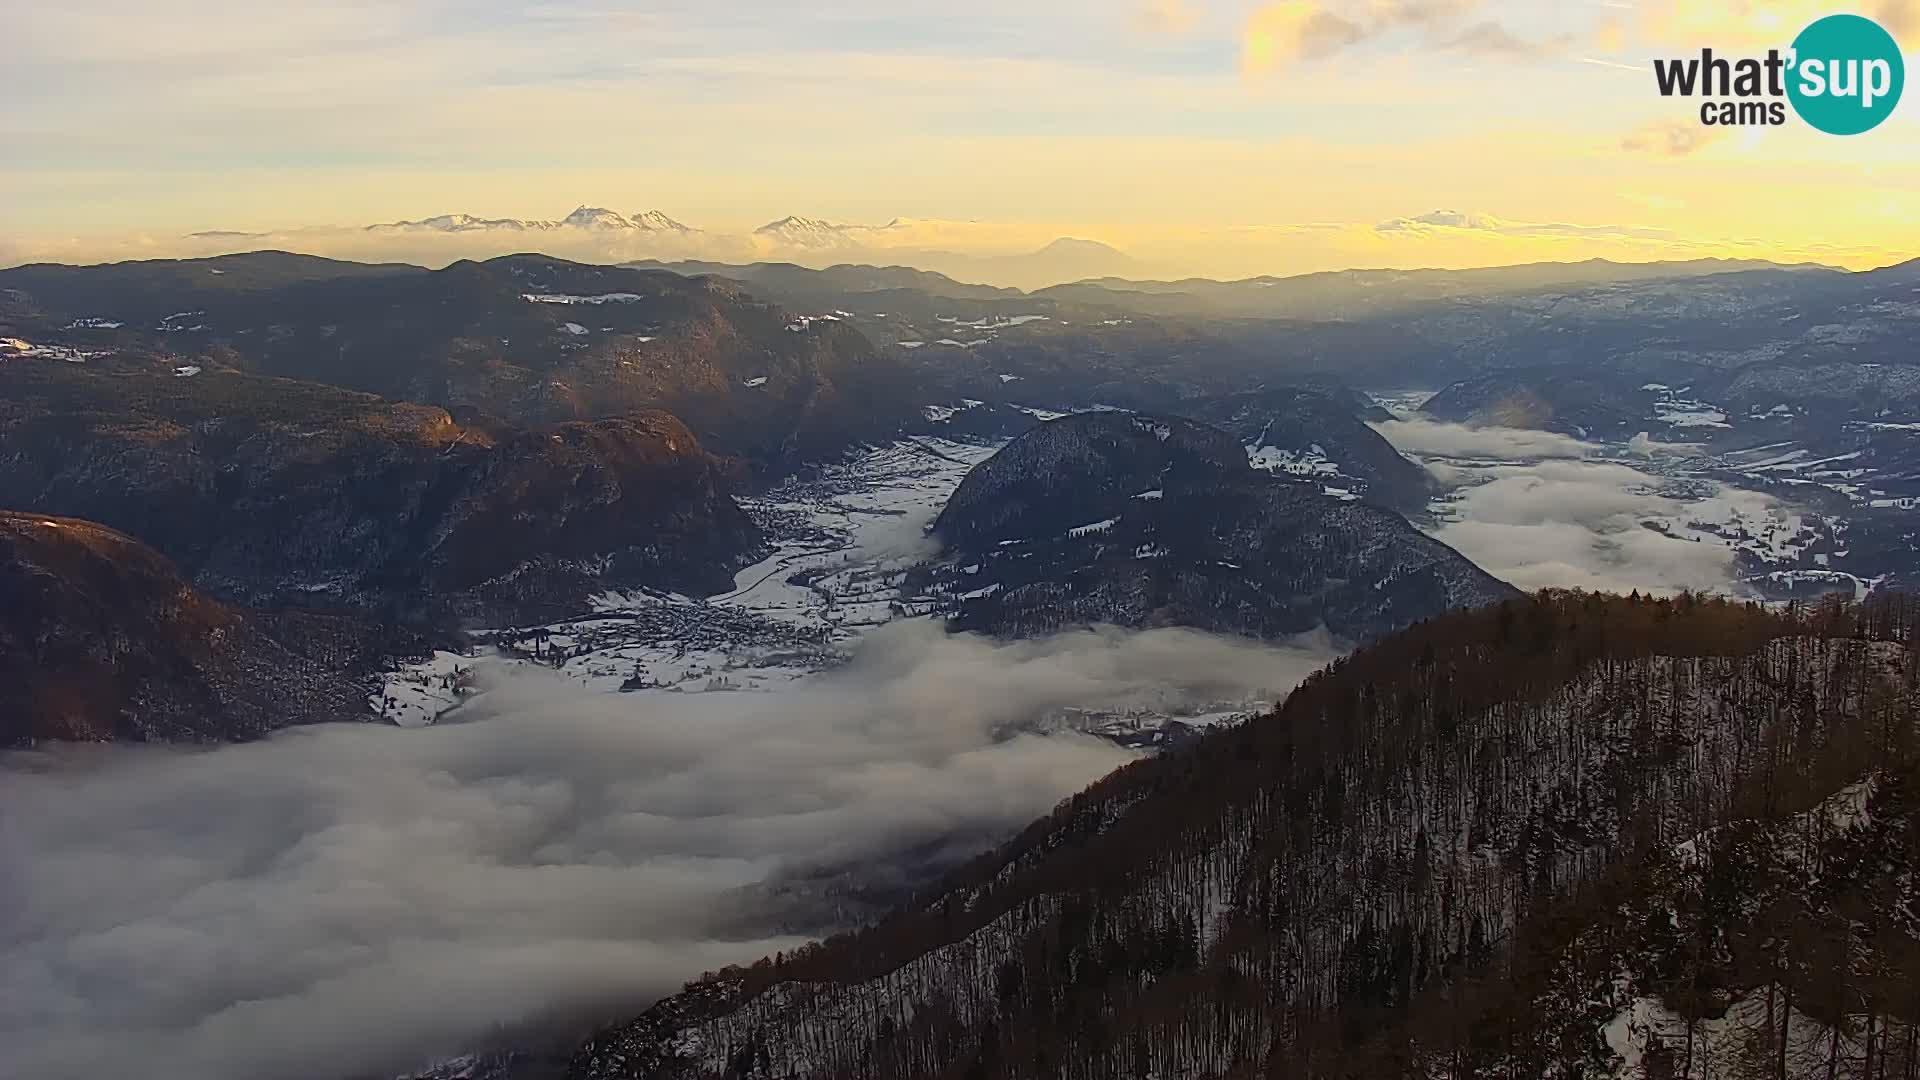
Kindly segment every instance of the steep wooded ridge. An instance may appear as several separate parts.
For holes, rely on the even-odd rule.
[[[1689,1054],[1719,1054],[1711,1076],[1912,1077],[1919,1019],[1920,771],[1916,771],[1916,603],[1901,596],[1787,612],[1689,596],[1663,600],[1552,593],[1430,620],[1364,648],[1310,679],[1273,713],[1110,775],[917,903],[871,928],[704,979],[578,1051],[573,1077],[1445,1077],[1610,1075],[1632,1060],[1640,1076]]]
[[[576,612],[587,595],[614,587],[647,586],[691,592],[723,591],[761,543],[759,531],[731,498],[732,467],[708,454],[680,421],[659,411],[529,430],[458,425],[444,410],[294,381],[213,370],[185,378],[47,362],[0,364],[0,507],[90,519],[135,535],[178,564],[198,587],[243,604],[322,603],[373,610],[390,617],[506,622]]]
[[[1246,445],[1256,462],[1266,462],[1270,470],[1341,487],[1369,501],[1406,513],[1424,509],[1434,489],[1433,475],[1401,454],[1365,421],[1390,419],[1392,415],[1356,391],[1323,382],[1310,385],[1264,388],[1196,400],[1181,412],[1227,431]]]
[[[244,611],[211,599],[187,584],[169,560],[129,537],[86,521],[0,511],[0,747],[16,747],[42,740],[219,740],[249,737],[293,723],[372,718],[364,678],[387,653],[423,649],[419,642],[347,617],[285,612],[267,614]]]
[[[0,271],[0,336],[96,354],[91,363],[188,365],[304,380],[447,408],[465,421],[495,418],[515,426],[607,418],[653,408],[672,412],[714,449],[777,470],[894,430],[918,403],[903,400],[898,364],[878,354],[859,332],[834,318],[812,318],[753,299],[731,283],[653,270],[592,266],[530,254],[454,264],[442,270],[340,263],[276,251],[209,259],[83,267],[36,265]]]
[[[1291,482],[1253,469],[1241,441],[1219,429],[1177,418],[1102,411],[1057,419],[1032,429],[970,472],[933,526],[946,548],[940,579],[957,601],[957,627],[1019,637],[1102,621],[1124,626],[1177,625],[1263,637],[1302,633],[1323,626],[1344,637],[1363,640],[1447,610],[1495,602],[1515,592],[1388,509],[1322,496],[1317,484]]]

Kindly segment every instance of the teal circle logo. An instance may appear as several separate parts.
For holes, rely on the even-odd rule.
[[[1788,97],[1799,116],[1816,129],[1834,135],[1857,135],[1876,127],[1894,112],[1904,85],[1904,65],[1900,48],[1892,36],[1875,21],[1856,15],[1842,14],[1824,17],[1807,26],[1793,42]]]

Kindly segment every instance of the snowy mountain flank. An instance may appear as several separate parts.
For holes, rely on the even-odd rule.
[[[956,627],[1024,637],[1097,622],[1127,626],[1180,625],[1258,637],[1278,637],[1325,628],[1342,637],[1360,641],[1451,609],[1498,602],[1516,593],[1386,508],[1326,496],[1317,485],[1253,468],[1247,448],[1224,431],[1180,418],[1092,411],[1039,424],[968,474],[933,526],[946,548],[936,578],[953,598]]]
[[[799,248],[824,249],[850,249],[859,246],[865,238],[900,230],[902,226],[898,221],[885,226],[844,225],[797,215],[791,215],[754,229],[754,235],[783,245]]]
[[[444,214],[417,220],[406,220],[365,226],[366,232],[389,233],[413,231],[455,232],[465,233],[498,231],[538,233],[566,229],[672,234],[686,234],[698,232],[658,210],[643,211],[629,216],[607,209],[582,205],[560,220],[485,218],[463,213]]]
[[[1309,681],[1272,714],[1119,771],[875,927],[707,977],[579,1050],[568,1071],[575,1078],[1483,1076],[1905,1076],[1916,1066],[1912,908],[1920,841],[1912,603],[1782,614],[1718,601],[1655,601],[1560,593],[1432,620],[1366,648]]]

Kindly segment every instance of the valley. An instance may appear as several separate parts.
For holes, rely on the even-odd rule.
[[[780,693],[802,679],[844,665],[873,630],[899,620],[933,621],[967,594],[916,588],[908,576],[939,550],[928,530],[970,469],[999,450],[998,444],[915,438],[865,452],[743,502],[773,544],[771,554],[735,574],[735,590],[703,598],[647,592],[610,592],[595,598],[592,611],[543,625],[471,631],[476,646],[466,654],[443,651],[389,674],[371,697],[373,711],[404,728],[460,719],[457,708],[480,701],[488,689],[549,669],[596,693],[617,694],[624,707],[643,717],[653,695]],[[1212,725],[1246,718],[1287,692],[1285,684],[1245,687],[1226,698],[1162,687],[1112,694],[1102,691],[1009,720],[1002,734],[1082,732],[1126,746],[1161,746]]]
[[[910,611],[901,579],[929,550],[924,532],[968,469],[993,453],[994,445],[911,439],[868,451],[744,501],[744,507],[770,540],[771,553],[735,573],[733,590],[698,598],[659,592],[607,592],[593,599],[592,609],[548,625],[474,630],[479,647],[470,659],[443,652],[430,662],[394,673],[380,694],[388,715],[405,727],[431,722],[461,700],[446,678],[457,669],[481,685],[508,677],[528,664],[550,668],[597,691],[638,693],[772,690],[841,662],[866,633]]]
[[[1831,5],[1773,0],[1194,0],[910,2],[0,0],[0,1080],[1920,1080],[1920,120],[1906,75],[1920,53],[1920,0]]]
[[[1769,303],[1853,305],[1823,273],[1691,266],[1662,279],[1606,267],[1536,268],[1497,286],[1472,274],[1237,283],[1092,282],[1024,294],[894,267],[602,266],[520,255],[428,271],[261,254],[190,263],[0,271],[0,500],[16,508],[0,626],[27,709],[0,802],[37,867],[23,887],[39,936],[8,943],[2,960],[80,998],[99,957],[138,957],[142,940],[177,942],[190,990],[125,983],[105,997],[163,1056],[198,1072],[385,1079],[431,1061],[434,1080],[813,1075],[944,1075],[999,1055],[993,1076],[1055,1075],[1036,1055],[1071,1046],[1089,1078],[1120,1059],[1100,1025],[1128,1018],[1146,1074],[1229,1075],[1250,1052],[1380,1054],[1359,1017],[1442,1025],[1450,986],[1491,1016],[1515,1011],[1478,973],[1605,1002],[1584,1029],[1622,1060],[1643,1060],[1692,1015],[1663,969],[1639,968],[1602,993],[1583,953],[1542,968],[1501,942],[1551,933],[1550,903],[1577,901],[1647,846],[1741,824],[1762,751],[1791,736],[1823,771],[1777,812],[1799,812],[1847,784],[1897,800],[1901,773],[1861,780],[1866,740],[1904,747],[1911,621],[1897,591],[1915,566],[1902,377],[1859,359],[1804,408],[1756,360],[1655,379],[1618,311],[1688,296],[1659,334],[1699,333],[1745,288]],[[131,1067],[92,1039],[88,1013],[58,1009],[31,1023],[0,1010],[0,1033],[62,1077]],[[235,1034],[251,1012],[337,1015],[374,983],[398,988],[389,1035],[352,1046],[291,1020],[262,1045]],[[1712,884],[1652,877],[1587,922],[1621,954],[1674,953],[1613,914]],[[1534,362],[1542,306],[1587,324],[1607,357],[1578,374]],[[110,858],[150,885],[146,901],[72,895],[73,868]],[[247,961],[223,959],[203,904],[219,894]],[[111,537],[109,566],[72,561],[66,538]],[[151,821],[182,823],[135,857],[121,841]],[[311,890],[323,914],[287,924],[270,913]],[[1651,826],[1627,810],[1646,785],[1665,791]],[[1242,1010],[1250,976],[1280,1012]],[[1888,802],[1886,843],[1903,842],[1906,810]],[[1078,978],[1110,995],[1097,1008],[1063,988]],[[1288,885],[1306,867],[1326,891]]]

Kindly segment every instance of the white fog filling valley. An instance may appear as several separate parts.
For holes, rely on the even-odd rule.
[[[800,923],[757,883],[882,862],[936,843],[969,854],[1008,834],[1135,754],[1089,735],[1009,733],[1023,720],[1051,708],[1183,686],[1211,695],[1290,685],[1329,659],[1323,650],[1255,645],[1178,630],[1076,633],[1036,642],[999,644],[913,620],[876,632],[847,667],[800,680],[777,694],[612,695],[533,669],[485,694],[453,723],[411,730],[361,724],[290,729],[262,742],[208,749],[73,745],[7,758],[0,788],[0,1075],[28,1077],[337,1078],[459,1051],[491,1025],[552,1010],[619,1004],[637,1009],[705,969],[752,960],[834,926]]]
[[[1013,644],[945,632],[899,593],[899,570],[927,553],[922,533],[968,468],[994,449],[926,440],[882,449],[757,502],[756,513],[786,521],[783,543],[718,599],[607,595],[591,616],[542,629],[536,654],[441,655],[390,681],[379,705],[400,725],[323,725],[229,747],[64,746],[0,757],[0,1075],[60,1080],[131,1074],[161,1080],[325,1080],[396,1072],[469,1049],[497,1025],[573,1012],[631,1014],[701,971],[752,960],[841,927],[836,888],[918,881],[1014,832],[1137,753],[1058,721],[1075,708],[1183,716],[1201,724],[1238,715],[1206,708],[1274,700],[1340,651],[1325,638],[1267,645],[1174,629],[1086,631]],[[1566,436],[1400,419],[1377,428],[1447,486],[1425,527],[1494,574],[1521,587],[1737,590],[1734,549],[1688,530],[1697,518],[1791,525],[1789,512],[1768,497],[1716,486],[1679,490],[1666,478]],[[481,692],[463,697],[446,676],[465,668]],[[1669,522],[1675,536],[1642,527],[1649,518]]]
[[[1371,425],[1399,450],[1427,468],[1443,491],[1434,499],[1425,529],[1498,578],[1526,590],[1554,587],[1664,595],[1685,590],[1754,596],[1741,577],[1742,554],[1765,560],[1790,557],[1814,537],[1800,511],[1773,496],[1690,475],[1698,447],[1656,443],[1641,437],[1620,445],[1589,442],[1550,432],[1441,422],[1404,414]]]
[[[497,1026],[565,1014],[630,1015],[702,971],[752,960],[842,927],[839,888],[917,882],[1005,837],[1138,753],[1057,720],[1073,708],[1189,714],[1218,702],[1270,703],[1339,651],[1325,637],[1274,646],[1174,629],[1085,631],[1012,644],[959,634],[891,608],[898,567],[926,554],[922,530],[984,447],[887,447],[761,509],[801,516],[800,539],[741,573],[736,592],[707,606],[679,597],[605,597],[606,625],[567,623],[546,636],[578,652],[559,663],[443,654],[389,690],[407,727],[349,724],[290,729],[257,743],[209,748],[70,744],[0,757],[0,1075],[60,1080],[131,1074],[158,1080],[325,1080],[394,1073],[470,1049]],[[480,691],[432,723],[448,696],[433,676],[467,666]],[[726,617],[765,639],[742,647],[688,635]],[[819,632],[819,652],[796,653],[781,627]],[[637,663],[655,677],[638,693],[616,692]],[[825,590],[790,582],[796,570],[824,574]],[[1194,724],[1233,716],[1200,711]]]

